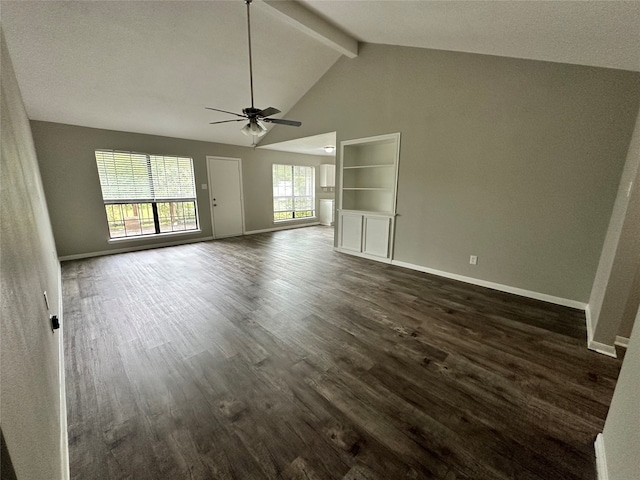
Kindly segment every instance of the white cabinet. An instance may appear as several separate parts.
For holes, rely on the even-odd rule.
[[[339,234],[339,244],[342,249],[360,253],[362,250],[363,215],[355,213],[341,213],[340,217]]]
[[[319,216],[319,220],[320,224],[330,226],[334,224],[334,199],[321,199],[320,202]]]
[[[390,217],[365,215],[363,228],[364,232],[363,245],[362,252],[366,254],[384,258],[389,257],[389,246],[391,219]]]
[[[386,215],[368,214],[353,212],[341,212],[339,217],[340,221],[339,226],[339,236],[338,249],[347,253],[354,253],[378,259],[390,259],[390,240],[392,232],[392,217]]]
[[[347,253],[352,253],[383,261],[390,261],[392,256],[392,244],[395,225],[397,179],[400,139],[400,133],[385,135],[341,142],[340,198],[338,233],[338,250]]]
[[[322,164],[319,166],[320,172],[320,188],[335,188],[335,164]]]

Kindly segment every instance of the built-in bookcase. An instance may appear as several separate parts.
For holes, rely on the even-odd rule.
[[[371,138],[346,141],[341,143],[342,157],[342,209],[386,213],[392,214],[395,209],[395,197],[399,134],[390,134]]]
[[[345,141],[341,142],[340,199],[339,236],[338,248],[343,251],[390,260],[392,251],[391,242],[395,217],[398,162],[399,157],[400,133]]]

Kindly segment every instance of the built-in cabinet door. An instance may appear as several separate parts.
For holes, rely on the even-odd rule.
[[[362,252],[362,246],[363,216],[360,214],[351,214],[345,213],[340,215],[340,233],[339,244],[340,248],[357,252]]]
[[[363,253],[370,255],[386,258],[389,256],[390,228],[391,220],[389,217],[384,217],[364,216],[364,226]]]

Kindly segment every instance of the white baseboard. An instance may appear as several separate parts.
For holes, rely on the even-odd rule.
[[[630,339],[626,337],[618,336],[616,336],[616,338],[615,345],[626,348],[628,348],[629,343]]]
[[[213,240],[212,235],[207,237],[201,237],[192,239],[188,239],[169,242],[134,246],[108,250],[104,251],[93,252],[64,256],[57,258],[60,262],[72,260],[102,256],[113,254],[124,253],[171,246],[208,241]]]
[[[60,391],[59,397],[60,435],[61,478],[64,480],[70,480],[70,475],[68,441],[67,409],[65,379],[64,354],[64,345],[63,334],[64,330],[63,307],[62,282],[62,272],[60,264],[58,262],[58,317],[61,327],[57,330],[58,334],[59,350],[58,360]]]
[[[592,350],[599,353],[615,358],[617,358],[617,354],[615,350],[615,346],[605,344],[593,340],[593,329],[592,318],[590,308],[588,304],[585,310],[586,323],[587,331],[587,345],[588,349]]]
[[[594,445],[595,450],[597,471],[597,476],[598,480],[609,480],[606,458],[605,448],[603,434],[599,433],[596,438]]]
[[[379,257],[374,256],[363,253],[337,247],[334,247],[334,251],[341,253],[347,254],[363,258],[389,264],[393,263],[392,259],[387,258]]]
[[[277,227],[248,231],[243,232],[245,235],[249,235],[277,231],[298,228],[321,225],[319,222],[314,222],[312,223],[296,224]]]
[[[589,349],[614,358],[618,358],[615,350],[615,346],[604,344],[593,340],[589,340],[587,345]]]
[[[588,304],[585,309],[585,314],[587,333],[587,344],[593,337],[593,331],[592,318],[591,314],[590,307]]]
[[[442,271],[409,263],[396,260],[392,260],[391,263],[398,266],[432,274],[439,276],[472,284],[496,290],[521,296],[581,310],[587,309],[587,304],[577,301],[563,298],[510,286],[465,276]]]

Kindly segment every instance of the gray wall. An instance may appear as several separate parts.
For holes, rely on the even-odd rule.
[[[400,131],[401,135],[395,256],[397,260],[587,303],[627,152],[640,97],[640,73],[453,52],[369,44],[362,44],[357,59],[341,58],[287,115],[304,123],[295,135],[304,136],[336,130],[338,141]],[[292,139],[292,132],[278,126],[264,139],[264,144]],[[478,266],[469,266],[469,254],[479,255]]]
[[[2,420],[2,430],[17,478],[25,480],[58,479],[66,466],[61,450],[59,353],[59,331],[53,334],[49,321],[49,313],[59,314],[59,267],[29,124],[3,36],[1,40],[1,155],[0,182],[0,293],[1,319],[0,323],[1,355],[0,413]],[[48,312],[43,297],[43,291],[47,291],[51,307]]]
[[[631,335],[630,343],[621,369],[605,424],[603,434],[608,471],[608,478],[612,480],[638,480],[638,460],[640,456],[640,374],[640,319],[640,310],[637,311],[636,324]]]
[[[625,314],[625,310],[630,309],[635,313],[638,307],[638,292],[632,292],[634,280],[640,265],[640,111],[638,117],[619,186],[618,192],[592,290],[589,302],[592,336],[592,340],[610,346],[614,344],[616,335],[620,335],[620,327]],[[629,324],[627,326],[627,337],[630,332]],[[628,312],[626,323],[630,321]]]
[[[201,185],[207,183],[206,155],[242,158],[245,223],[246,231],[266,229],[284,225],[273,223],[271,172],[271,164],[276,163],[307,165],[317,165],[326,160],[321,156],[303,155],[197,141],[97,129],[36,121],[31,121],[32,128],[58,252],[61,257],[99,252],[131,247],[135,248],[167,242],[210,237],[212,232],[208,190],[202,190]],[[108,244],[108,230],[94,153],[96,149],[111,149],[156,154],[191,156],[194,162],[201,233],[186,234],[170,238],[140,239]],[[316,173],[317,185],[320,176]],[[302,221],[296,223],[311,223]]]
[[[640,305],[640,264],[639,266],[629,292],[629,297],[626,304],[624,313],[619,327],[618,335],[626,339],[630,338],[636,317],[635,313]]]

